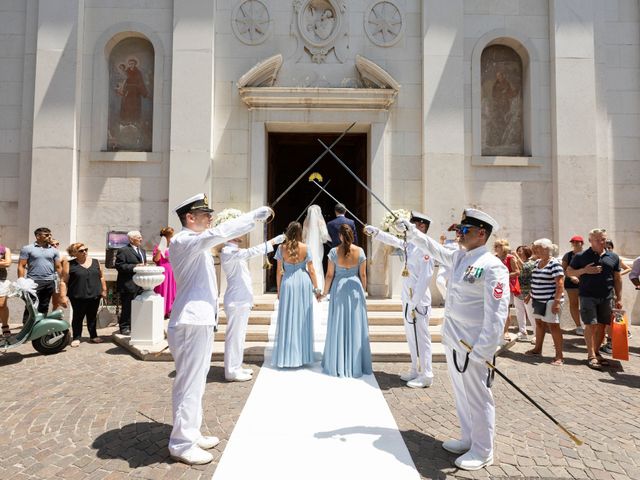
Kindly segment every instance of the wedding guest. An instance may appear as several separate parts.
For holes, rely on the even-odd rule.
[[[130,335],[131,331],[131,305],[132,301],[138,294],[142,292],[142,288],[136,285],[133,279],[135,267],[146,264],[146,254],[145,250],[141,248],[142,240],[142,234],[138,231],[131,231],[127,233],[129,244],[118,249],[116,256],[115,267],[118,272],[116,283],[120,297],[122,308],[121,314],[119,320],[119,330],[121,335]]]
[[[519,332],[524,332],[524,334],[518,336],[518,341],[529,341],[526,325],[528,321],[531,326],[533,335],[535,335],[536,327],[531,301],[525,303],[525,299],[529,296],[531,289],[531,280],[532,272],[535,267],[535,260],[533,257],[532,249],[527,245],[522,245],[516,248],[516,254],[520,260],[521,266],[519,279],[521,294],[514,297],[514,302],[518,324]]]
[[[11,333],[8,321],[9,317],[9,309],[7,303],[7,298],[9,291],[10,282],[7,278],[7,270],[11,265],[11,253],[10,249],[0,243],[0,320],[2,327],[2,335],[6,337],[10,336]]]
[[[322,363],[323,371],[331,376],[348,377],[360,377],[364,374],[372,374],[372,364],[369,340],[365,293],[366,285],[366,258],[363,249],[353,245],[354,233],[348,224],[342,224],[339,228],[340,245],[331,249],[323,296],[330,292],[327,332]]]
[[[60,281],[61,277],[56,274],[56,282],[55,291],[51,298],[52,306],[52,310],[56,310],[60,308],[68,308],[67,295],[67,286],[64,281]],[[60,259],[63,272],[66,264],[68,264],[69,259],[65,253],[60,251],[60,242],[56,239],[50,238],[50,245],[60,252]]]
[[[64,265],[62,277],[67,286],[67,295],[73,308],[72,325],[72,338],[71,347],[79,347],[83,326],[83,321],[85,317],[90,337],[90,341],[94,343],[101,343],[102,339],[98,336],[96,328],[96,319],[101,297],[106,299],[107,291],[106,283],[103,272],[98,260],[89,256],[86,244],[79,242],[70,245],[67,250],[70,257],[74,257]]]
[[[536,342],[534,348],[525,353],[529,355],[541,356],[546,329],[547,326],[552,336],[555,349],[555,356],[550,365],[559,366],[563,365],[563,338],[560,326],[560,313],[564,289],[564,272],[560,263],[550,254],[553,250],[553,243],[548,239],[544,238],[535,241],[534,244],[537,248],[536,253],[540,255],[532,274],[531,292],[529,296],[532,303],[534,315],[536,319]]]
[[[164,300],[164,314],[165,318],[169,318],[171,310],[176,293],[176,285],[169,257],[169,250],[174,231],[173,227],[167,226],[160,231],[161,239],[159,244],[154,247],[153,254],[153,260],[156,265],[163,267],[165,277],[163,282],[154,288],[154,292],[162,296]]]
[[[37,285],[36,293],[38,300],[37,310],[45,316],[48,312],[51,298],[55,291],[56,278],[62,273],[62,268],[59,251],[50,245],[51,233],[50,229],[45,227],[40,227],[33,231],[36,239],[34,243],[24,246],[20,251],[18,267],[18,278],[28,278],[34,280]],[[23,324],[29,316],[29,312],[26,308],[23,317]]]
[[[278,248],[275,257],[277,261],[277,270],[276,279],[279,304],[276,330],[272,361],[273,366],[280,367],[296,367],[307,364],[312,363],[314,359],[313,348],[313,294],[319,297],[321,292],[317,287],[317,282],[312,258],[307,245],[301,242],[302,236],[302,228],[299,222],[290,222],[285,233],[286,238],[285,243]]]
[[[505,239],[497,239],[494,243],[494,251],[496,255],[507,268],[509,272],[510,304],[513,304],[515,296],[520,295],[521,289],[519,284],[520,266],[517,257],[511,254],[510,243]],[[508,310],[503,333],[503,337],[504,341],[510,341],[510,337],[508,332],[510,324],[510,314]],[[518,337],[526,336],[526,328],[524,331],[519,328]]]
[[[567,270],[574,256],[582,252],[584,241],[583,237],[579,235],[574,235],[570,240],[572,250],[568,251],[562,258],[562,266],[565,273],[564,286],[569,302],[569,307],[571,316],[576,326],[575,333],[578,335],[584,335],[584,329],[582,326],[580,318],[579,291],[579,278],[575,276],[567,275]]]

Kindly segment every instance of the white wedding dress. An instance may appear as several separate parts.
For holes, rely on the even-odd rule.
[[[303,242],[306,243],[311,254],[312,260],[316,275],[318,288],[323,289],[324,285],[324,272],[323,267],[324,243],[330,241],[330,237],[328,233],[327,227],[322,214],[321,208],[317,205],[311,205],[308,209],[306,217],[303,224]]]

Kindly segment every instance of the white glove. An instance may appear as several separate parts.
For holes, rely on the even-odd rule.
[[[403,232],[411,232],[415,227],[408,219],[402,218],[398,218],[395,223],[395,226],[398,231]]]
[[[374,237],[377,236],[380,230],[376,227],[371,225],[367,225],[364,229],[365,233],[369,235]]]
[[[275,245],[280,244],[284,242],[286,238],[285,234],[281,234],[268,241],[273,245]]]
[[[256,209],[251,212],[253,215],[254,220],[259,221],[266,221],[269,217],[271,213],[271,211],[269,207],[263,206]]]

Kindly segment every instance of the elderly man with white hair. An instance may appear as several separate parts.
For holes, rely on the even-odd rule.
[[[117,280],[117,289],[119,293],[122,308],[119,323],[119,330],[122,335],[130,335],[131,323],[131,301],[143,290],[134,283],[133,279],[135,266],[146,264],[146,254],[145,250],[141,248],[142,240],[142,234],[138,231],[130,231],[128,234],[129,244],[119,249],[116,255],[115,266],[118,273]]]
[[[529,355],[541,356],[543,343],[547,326],[552,336],[556,354],[550,365],[559,366],[563,365],[563,337],[560,325],[560,312],[563,301],[564,289],[564,271],[560,262],[552,254],[554,247],[552,241],[546,238],[540,238],[533,243],[534,253],[538,259],[532,272],[531,285],[531,292],[524,302],[532,302],[533,314],[536,321],[535,347],[525,353]]]

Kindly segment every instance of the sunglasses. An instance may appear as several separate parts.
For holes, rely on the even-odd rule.
[[[459,233],[463,235],[465,235],[473,228],[475,228],[471,225],[457,225],[455,228],[455,230]]]
[[[83,249],[79,249],[76,251],[80,253],[84,253],[88,252],[88,248],[81,248]]]

